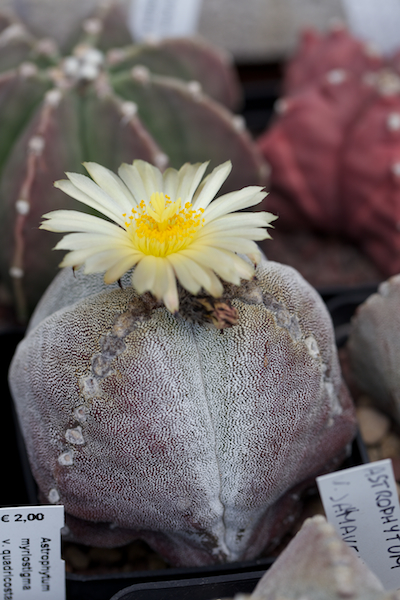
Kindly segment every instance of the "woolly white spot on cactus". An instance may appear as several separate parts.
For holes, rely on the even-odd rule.
[[[62,92],[58,89],[53,89],[48,91],[45,95],[45,101],[48,105],[56,107],[60,102],[62,97]]]
[[[45,145],[45,141],[43,137],[38,135],[39,136],[34,136],[29,140],[28,145],[29,150],[33,153],[39,155],[43,152]]]
[[[396,131],[400,130],[400,113],[394,112],[393,112],[388,115],[386,123],[387,127],[389,131]]]
[[[110,50],[109,50],[106,55],[106,60],[107,64],[112,65],[118,64],[119,63],[125,60],[127,56],[127,54],[126,50],[118,48],[114,48]]]
[[[38,73],[38,69],[36,65],[32,63],[28,62],[25,62],[20,65],[19,69],[19,73],[22,77],[29,78],[34,76]]]
[[[288,100],[284,98],[279,98],[274,104],[274,110],[277,114],[282,115],[286,113],[289,108],[289,104]]]
[[[163,153],[159,152],[161,153],[156,154],[154,158],[154,163],[160,170],[164,169],[167,165],[169,161],[169,159],[167,155]]]
[[[84,62],[80,67],[79,74],[79,78],[91,81],[97,78],[99,74],[99,69],[96,65],[89,63]]]
[[[128,101],[121,103],[121,111],[125,119],[129,120],[137,114],[138,109],[137,105],[134,102]]]
[[[35,50],[40,54],[46,55],[49,56],[56,54],[58,52],[58,48],[56,42],[51,38],[44,38],[39,40],[36,46]]]
[[[53,488],[49,491],[48,498],[48,499],[51,504],[55,504],[60,500],[60,496],[58,490],[54,488]]]
[[[326,74],[326,78],[329,83],[333,85],[338,85],[344,82],[347,78],[347,74],[345,70],[343,69],[333,69]]]
[[[200,100],[202,96],[202,88],[201,84],[197,81],[191,81],[187,84],[187,88],[192,98],[196,100]]]
[[[22,215],[26,215],[29,213],[30,209],[30,205],[26,200],[22,199],[18,199],[15,204],[17,212]]]
[[[21,24],[12,24],[2,31],[0,35],[0,46],[5,46],[9,42],[25,36],[26,35],[26,31],[25,27]]]
[[[62,64],[62,67],[65,74],[66,75],[70,77],[77,77],[79,72],[80,66],[79,59],[74,56],[69,56],[64,59],[64,60]]]
[[[81,380],[81,385],[82,393],[86,396],[90,398],[97,396],[99,393],[99,387],[97,379],[91,376],[87,376],[89,377],[83,378]]]
[[[393,174],[397,177],[400,177],[400,162],[396,162],[391,166],[391,170]]]
[[[305,343],[308,349],[310,355],[314,358],[316,358],[320,356],[318,345],[314,337],[315,336],[310,336],[305,339]]]
[[[131,71],[132,78],[139,82],[145,84],[149,82],[150,80],[150,72],[148,68],[142,65],[136,65]]]
[[[85,442],[83,437],[82,430],[81,426],[78,426],[78,427],[66,430],[65,437],[68,442],[73,444],[80,445],[84,444]]]
[[[82,57],[85,62],[94,65],[99,66],[103,64],[104,60],[104,55],[101,51],[96,48],[89,47],[87,50],[83,57]]]
[[[60,532],[62,536],[66,536],[70,534],[70,530],[68,526],[66,525],[65,525],[61,528]]]
[[[246,124],[244,118],[240,115],[235,115],[232,120],[233,125],[234,129],[238,132],[241,132],[245,130],[246,126]]]
[[[95,35],[99,34],[102,30],[102,24],[100,20],[95,18],[90,18],[92,19],[86,19],[83,24],[83,27],[84,31],[90,35]]]
[[[73,460],[74,454],[73,450],[70,450],[63,453],[58,457],[58,461],[60,465],[65,466],[69,466],[73,465]]]
[[[24,276],[24,270],[19,267],[14,266],[9,269],[9,273],[12,278],[20,279],[21,278]]]
[[[74,410],[74,415],[77,420],[81,422],[86,422],[87,418],[87,410],[85,406],[83,405],[78,407]]]

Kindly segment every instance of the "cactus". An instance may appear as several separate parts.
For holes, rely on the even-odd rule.
[[[234,600],[276,600],[282,598],[289,600],[299,600],[304,597],[313,600],[338,600],[344,597],[356,600],[398,600],[400,596],[399,591],[385,592],[382,584],[375,575],[356,555],[339,536],[325,518],[319,515],[305,521],[302,527],[269,570],[264,574],[251,595],[237,595]]]
[[[268,206],[280,216],[280,226],[290,231],[309,230],[340,237],[356,245],[369,257],[385,277],[400,272],[400,238],[398,232],[400,216],[400,82],[398,67],[398,56],[386,62],[348,34],[345,29],[337,29],[324,37],[309,33],[304,38],[298,54],[288,66],[285,88],[286,95],[278,101],[276,120],[259,140],[259,146],[271,166],[271,194]]]
[[[400,420],[400,316],[400,274],[382,283],[378,289],[378,293],[371,295],[358,309],[352,320],[350,334],[347,345],[353,374],[357,385],[373,399],[379,408],[388,414],[399,424]]]
[[[274,217],[268,213],[230,213],[260,203],[266,194],[256,185],[212,199],[227,177],[231,165],[224,163],[200,183],[206,165],[184,165],[179,172],[169,169],[163,174],[141,160],[119,168],[120,177],[94,163],[85,165],[95,181],[75,173],[56,185],[68,194],[102,211],[114,223],[73,211],[56,211],[46,215],[42,227],[51,231],[71,232],[57,246],[69,250],[63,264],[76,267],[84,265],[85,271],[66,268],[55,278],[34,313],[25,339],[21,342],[11,365],[10,383],[34,475],[38,483],[41,501],[65,505],[69,539],[99,546],[120,545],[141,537],[172,564],[198,565],[253,558],[267,545],[273,546],[293,522],[302,492],[318,474],[339,465],[356,430],[354,407],[340,373],[331,320],[319,295],[293,268],[262,260],[257,270],[235,253],[241,251],[256,264],[262,259],[254,240],[269,238],[266,228]]]
[[[99,13],[84,23],[82,32],[62,55],[53,39],[37,40],[19,23],[0,18],[0,126],[2,134],[0,149],[1,270],[3,280],[13,291],[20,319],[26,318],[57,271],[58,256],[50,251],[57,237],[38,235],[39,220],[43,213],[63,205],[63,197],[52,183],[68,170],[78,171],[83,160],[95,160],[114,170],[121,162],[140,158],[161,166],[179,166],[184,162],[210,159],[215,165],[228,159],[233,161],[235,168],[232,186],[265,183],[265,163],[244,127],[243,120],[230,111],[238,105],[239,89],[234,72],[225,55],[201,41],[181,39],[133,46],[122,15],[116,5],[99,9]]]

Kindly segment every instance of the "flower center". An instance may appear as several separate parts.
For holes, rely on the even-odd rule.
[[[124,223],[136,248],[145,254],[157,256],[166,256],[186,248],[192,241],[196,232],[204,223],[202,216],[204,209],[194,210],[188,201],[182,209],[181,204],[181,198],[172,203],[169,197],[160,192],[156,192],[151,195],[149,206],[142,200],[137,208],[132,208],[132,213]],[[122,215],[126,217],[126,213]]]

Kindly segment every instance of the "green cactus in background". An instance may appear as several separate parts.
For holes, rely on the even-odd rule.
[[[95,16],[85,21],[81,32],[62,54],[53,39],[36,40],[20,23],[0,16],[0,180],[1,240],[0,263],[3,283],[11,290],[20,320],[26,319],[56,272],[61,256],[50,251],[55,245],[56,235],[42,236],[37,229],[44,212],[66,206],[65,196],[52,186],[55,179],[63,178],[65,171],[80,171],[82,161],[98,162],[114,170],[122,163],[139,158],[149,161],[161,168],[168,166],[179,167],[185,162],[210,161],[211,168],[230,158],[234,166],[233,175],[224,191],[254,184],[265,184],[267,168],[244,126],[243,120],[232,113],[240,99],[239,87],[232,67],[224,54],[199,40],[178,39],[133,46],[123,13],[116,4],[101,8]]]

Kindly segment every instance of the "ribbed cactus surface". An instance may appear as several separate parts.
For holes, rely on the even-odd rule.
[[[290,600],[299,600],[304,597],[313,600],[338,600],[345,598],[356,600],[399,600],[399,591],[385,592],[382,584],[376,576],[356,554],[339,536],[333,527],[324,517],[318,515],[305,521],[301,529],[272,566],[264,575],[250,596],[235,596],[235,600],[277,600],[283,598]]]
[[[120,164],[140,157],[162,168],[166,166],[180,167],[183,163],[210,160],[214,166],[230,158],[235,168],[229,185],[234,189],[250,184],[265,184],[265,163],[245,129],[242,119],[230,111],[237,107],[240,94],[235,74],[227,56],[199,40],[178,39],[134,46],[125,25],[125,18],[116,5],[112,5],[85,21],[80,33],[62,53],[53,39],[37,40],[19,23],[0,17],[0,179],[1,249],[0,258],[3,280],[13,286],[20,317],[29,314],[55,273],[59,257],[49,250],[54,246],[55,236],[36,236],[42,213],[65,205],[65,197],[52,187],[54,180],[64,177],[64,171],[80,171],[82,161],[95,161],[115,170]]]
[[[355,315],[352,320],[350,334],[347,346],[352,366],[352,371],[360,388],[368,394],[383,411],[391,415],[396,422],[400,424],[400,274],[380,284],[377,294],[372,294],[364,303],[359,306]]]
[[[356,431],[353,406],[340,374],[331,321],[321,298],[295,270],[277,263],[263,262],[257,271],[257,281],[235,288],[230,299],[238,314],[237,324],[222,331],[210,324],[197,323],[154,306],[146,296],[139,297],[129,285],[129,275],[123,276],[122,287],[105,285],[101,275],[85,275],[65,268],[56,278],[37,307],[24,342],[20,344],[11,367],[10,382],[41,501],[65,504],[70,539],[101,546],[120,545],[141,537],[173,564],[197,565],[254,558],[265,546],[273,546],[290,526],[299,507],[299,495],[320,472],[337,467]]]
[[[288,66],[284,84],[284,96],[278,101],[275,121],[259,140],[259,146],[271,166],[271,194],[269,200],[269,208],[278,214],[280,227],[289,231],[310,230],[341,237],[358,246],[386,276],[400,272],[400,84],[398,55],[387,61],[365,44],[351,36],[344,28],[336,28],[324,36],[310,31],[305,35],[296,54]]]

